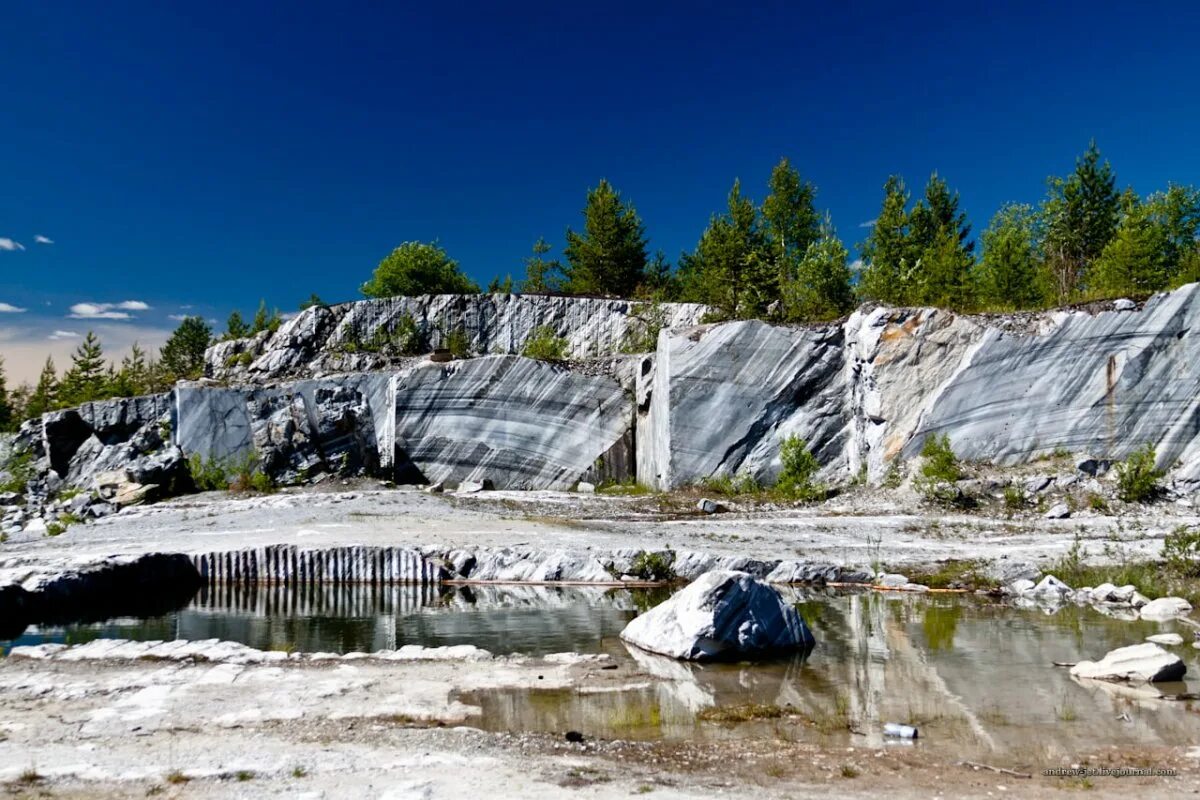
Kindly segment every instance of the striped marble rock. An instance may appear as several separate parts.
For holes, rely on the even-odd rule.
[[[423,365],[398,375],[395,380],[395,440],[398,460],[402,455],[430,482],[492,481],[495,488],[524,489],[542,488],[565,489],[590,476],[601,459],[625,458],[622,451],[632,451],[633,400],[611,378],[593,377],[560,366],[515,356],[492,356],[464,361]]]

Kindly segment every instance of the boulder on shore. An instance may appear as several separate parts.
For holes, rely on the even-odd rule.
[[[1149,642],[1116,649],[1108,653],[1100,661],[1081,661],[1071,668],[1072,677],[1114,681],[1164,682],[1181,680],[1186,672],[1186,666],[1180,658],[1154,643]]]
[[[1192,607],[1187,600],[1177,597],[1163,597],[1147,602],[1141,606],[1141,617],[1146,620],[1163,621],[1186,615],[1191,611]]]
[[[704,574],[666,601],[631,621],[621,633],[622,640],[643,649],[678,659],[700,661],[758,657],[810,650],[815,642],[811,632],[794,607],[787,602],[775,588],[745,572],[729,570],[716,570]]]

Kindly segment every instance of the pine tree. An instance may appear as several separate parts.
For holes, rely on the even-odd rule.
[[[204,354],[212,339],[212,331],[202,318],[195,316],[190,316],[185,318],[160,350],[160,368],[163,380],[170,383],[180,380],[196,380],[203,374]]]
[[[299,310],[303,311],[313,307],[323,308],[327,308],[328,306],[315,292],[310,294],[310,297],[306,300],[300,303]]]
[[[798,321],[823,321],[838,318],[850,310],[854,303],[851,272],[848,263],[848,251],[836,234],[830,219],[826,217],[820,238],[809,245],[794,273],[785,277],[783,284],[784,317]]]
[[[620,194],[603,179],[595,189],[589,190],[584,211],[584,230],[580,234],[569,228],[566,233],[567,245],[564,251],[567,259],[565,289],[573,294],[604,295],[631,297],[643,280],[647,261],[647,243],[644,226],[632,203],[622,201]]]
[[[227,320],[225,333],[222,339],[229,340],[233,340],[247,337],[251,335],[251,327],[246,323],[239,310],[234,309],[230,314]]]
[[[109,391],[112,396],[123,397],[133,397],[149,393],[151,389],[151,379],[145,351],[134,341],[129,355],[122,359],[121,367],[113,377]]]
[[[72,355],[72,365],[64,375],[61,386],[59,402],[64,408],[103,398],[107,383],[106,369],[101,343],[91,330]]]
[[[865,265],[858,288],[863,298],[895,305],[904,305],[911,302],[908,273],[912,266],[908,238],[909,219],[906,211],[909,196],[902,179],[892,175],[885,184],[882,207],[868,238],[859,248]]]
[[[48,357],[41,372],[37,383],[27,403],[24,416],[28,419],[36,418],[59,407],[59,382],[56,369],[51,357]]]
[[[679,281],[663,251],[658,250],[651,259],[646,269],[644,282],[639,288],[637,295],[639,299],[650,300],[658,302],[670,302],[677,299],[680,291]]]
[[[915,264],[913,272],[914,300],[920,304],[966,311],[974,305],[974,260],[964,249],[954,230],[944,228],[937,231],[935,240],[924,248]]]
[[[514,282],[511,274],[507,274],[503,280],[497,276],[489,283],[488,290],[488,294],[509,294],[514,292]]]
[[[967,221],[966,214],[959,210],[959,197],[958,192],[951,194],[947,183],[935,172],[931,176],[926,186],[924,198],[917,203],[909,217],[909,235],[911,260],[919,259],[926,251],[943,245],[947,230],[952,233],[960,250],[969,256],[974,252],[975,243],[969,239],[971,227]]]
[[[1032,208],[1028,205],[1010,204],[1003,207],[994,215],[988,228],[982,235],[982,259],[978,279],[978,299],[984,308],[990,310],[1014,310],[1040,307],[1045,301],[1045,289],[1040,273],[1035,228],[1036,219]]]
[[[1103,161],[1093,140],[1084,155],[1078,159],[1073,173],[1066,178],[1049,179],[1048,195],[1042,206],[1043,248],[1048,267],[1053,275],[1058,301],[1064,302],[1087,285],[1087,272],[1116,232],[1120,217],[1120,197],[1115,187],[1115,177],[1109,162]]]
[[[742,197],[739,181],[735,181],[728,198],[727,213],[712,217],[695,250],[681,258],[680,271],[683,300],[705,303],[714,307],[716,317],[725,319],[761,317],[766,314],[767,308],[778,296],[778,285],[757,210],[749,199]]]
[[[277,330],[282,322],[282,318],[278,309],[269,312],[265,299],[262,299],[254,317],[250,331],[250,335],[255,335],[264,331],[269,331],[273,332]]]
[[[558,260],[544,258],[553,249],[544,238],[539,237],[532,248],[533,255],[525,259],[524,263],[526,276],[522,284],[521,291],[528,293],[549,293],[561,291],[563,278],[563,266]]]
[[[12,431],[15,418],[14,411],[7,387],[7,380],[4,365],[3,357],[0,355],[0,432]]]

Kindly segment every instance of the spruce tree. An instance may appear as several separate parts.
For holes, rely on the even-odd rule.
[[[133,397],[149,393],[151,389],[151,380],[145,352],[138,343],[134,341],[129,355],[122,359],[121,367],[116,373],[111,383],[110,395],[120,397]]]
[[[629,298],[643,281],[647,262],[647,243],[644,226],[632,203],[622,200],[620,194],[604,179],[595,189],[589,190],[584,211],[584,228],[581,233],[568,228],[566,233],[567,245],[564,252],[567,260],[565,289],[573,294],[606,295]]]
[[[1120,217],[1120,197],[1116,189],[1115,176],[1109,162],[1103,161],[1093,140],[1084,155],[1078,159],[1073,173],[1066,178],[1049,179],[1048,195],[1042,206],[1043,248],[1048,267],[1054,278],[1055,291],[1060,302],[1065,302],[1077,292],[1087,287],[1087,272],[1116,232]]]
[[[84,340],[76,349],[72,356],[72,365],[65,374],[62,381],[59,402],[64,408],[103,398],[108,381],[101,343],[92,331],[88,331]]]
[[[282,318],[278,309],[269,312],[265,299],[262,299],[254,317],[250,331],[250,335],[254,335],[264,331],[276,331],[282,322]]]
[[[978,299],[983,308],[990,310],[1014,310],[1040,307],[1045,301],[1045,288],[1041,276],[1035,229],[1036,219],[1033,209],[1029,205],[1010,204],[1001,208],[994,216],[982,236],[982,260],[978,277]]]
[[[25,411],[25,418],[30,419],[36,418],[59,407],[59,382],[56,369],[52,359],[48,357],[41,372],[37,383],[29,398]]]
[[[713,305],[716,317],[722,319],[751,318],[765,316],[768,307],[778,296],[778,282],[774,273],[774,262],[770,257],[757,210],[750,200],[742,196],[739,181],[735,181],[729,195],[726,214],[712,217],[695,250],[681,258],[680,271],[683,299]]]
[[[234,340],[247,337],[251,335],[251,327],[246,323],[239,310],[234,309],[227,318],[226,329],[223,339],[228,340]]]
[[[776,282],[781,288],[788,276],[794,274],[798,264],[805,256],[810,246],[822,238],[821,220],[814,203],[817,188],[803,180],[785,157],[773,169],[769,181],[770,192],[763,202],[761,210],[765,232],[776,264]]]
[[[15,417],[14,411],[7,387],[7,382],[3,359],[0,355],[0,432],[5,432],[13,430]]]
[[[204,358],[205,351],[212,341],[212,331],[202,318],[195,316],[190,316],[185,318],[160,350],[160,368],[165,382],[172,383],[178,380],[196,380],[203,374]]]
[[[911,302],[908,273],[912,265],[909,250],[908,232],[909,220],[906,210],[909,196],[902,179],[897,176],[890,176],[884,186],[884,198],[879,215],[868,238],[860,247],[864,267],[858,289],[864,298],[887,304],[904,305]]]
[[[539,237],[532,248],[533,255],[524,259],[525,277],[520,290],[527,293],[548,293],[561,291],[563,279],[563,266],[558,260],[544,258],[552,249],[550,244],[543,238]]]
[[[1170,243],[1166,228],[1153,212],[1153,208],[1141,202],[1134,196],[1125,198],[1126,208],[1118,228],[1093,265],[1089,275],[1089,289],[1094,293],[1110,296],[1121,294],[1147,294],[1165,287],[1171,276]]]

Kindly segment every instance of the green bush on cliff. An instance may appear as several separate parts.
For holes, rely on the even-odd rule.
[[[569,344],[565,338],[557,336],[554,329],[550,326],[540,326],[534,330],[526,341],[522,350],[522,355],[526,357],[544,361],[564,361],[567,357]]]
[[[276,488],[273,479],[261,469],[257,459],[252,453],[242,458],[216,459],[206,459],[195,453],[188,460],[189,472],[196,489],[201,491],[270,492]]]
[[[1123,462],[1116,466],[1118,496],[1122,501],[1130,503],[1140,503],[1153,499],[1160,491],[1159,480],[1164,474],[1156,468],[1156,451],[1153,445],[1148,443],[1143,447],[1136,450]]]

